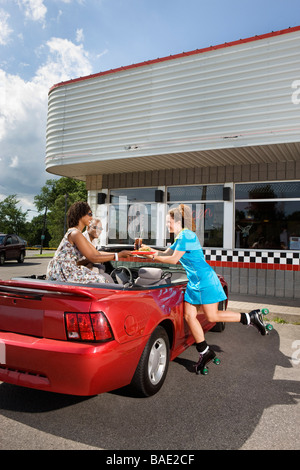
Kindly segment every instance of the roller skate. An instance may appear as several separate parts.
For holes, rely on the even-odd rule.
[[[203,375],[207,375],[208,373],[208,367],[205,365],[211,361],[213,361],[216,365],[220,364],[220,360],[216,357],[216,355],[214,351],[210,349],[209,349],[203,354],[199,353],[199,358],[198,362],[194,365],[196,374],[198,375],[202,374]]]
[[[269,323],[268,323],[265,325],[266,331],[267,329],[266,334],[267,334],[273,329],[273,325]],[[261,311],[264,316],[268,314],[269,312],[270,311],[266,308],[263,308],[262,311]]]
[[[263,321],[262,316],[259,309],[256,310],[254,310],[249,313],[250,321],[250,325],[254,326],[261,334],[262,335],[267,335],[266,328]]]

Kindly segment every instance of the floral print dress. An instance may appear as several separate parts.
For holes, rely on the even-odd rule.
[[[68,239],[69,234],[76,229],[69,229],[63,238],[54,256],[48,265],[46,276],[46,280],[58,281],[62,281],[84,283],[103,283],[108,282],[102,274],[98,274],[92,271],[88,268],[84,266],[78,266],[77,261],[82,258],[82,255],[76,246],[70,243]]]

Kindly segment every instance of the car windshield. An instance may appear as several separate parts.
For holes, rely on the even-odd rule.
[[[4,235],[0,235],[0,244],[3,244],[3,241],[5,236]]]
[[[182,265],[178,263],[178,264],[174,265],[174,264],[155,262],[147,263],[147,260],[143,259],[145,260],[137,261],[128,261],[124,260],[116,261],[111,261],[109,262],[113,268],[116,268],[120,266],[124,266],[130,268],[151,267],[161,268],[161,269],[173,272],[186,273],[186,272]]]

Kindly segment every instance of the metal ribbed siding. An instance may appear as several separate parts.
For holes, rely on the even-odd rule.
[[[55,87],[49,95],[46,160],[47,169],[62,165],[82,164],[128,158],[158,156],[159,167],[171,168],[174,161],[174,155],[185,154],[188,162],[189,156],[193,159],[193,152],[230,148],[234,150],[246,146],[268,145],[300,141],[299,106],[292,103],[292,82],[300,78],[300,31],[290,33],[201,53],[181,57],[72,82]],[[264,154],[253,155],[253,162],[264,161]],[[216,157],[213,164],[221,165],[226,163]],[[103,172],[99,166],[98,173],[107,173],[107,166]],[[151,158],[151,164],[154,169],[156,159]],[[86,174],[91,174],[86,166]]]

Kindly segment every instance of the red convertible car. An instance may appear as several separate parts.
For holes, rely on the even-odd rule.
[[[94,395],[120,388],[130,384],[140,396],[150,396],[158,392],[166,377],[169,361],[174,359],[194,342],[183,316],[183,296],[187,281],[185,272],[181,266],[155,264],[144,258],[132,257],[126,261],[110,262],[105,265],[106,275],[110,282],[105,284],[81,284],[46,281],[43,277],[17,278],[0,282],[0,381],[31,388],[60,393],[84,396]],[[208,323],[201,320],[204,331],[214,328],[221,331],[225,325]],[[222,277],[222,284],[227,295],[227,285]]]

